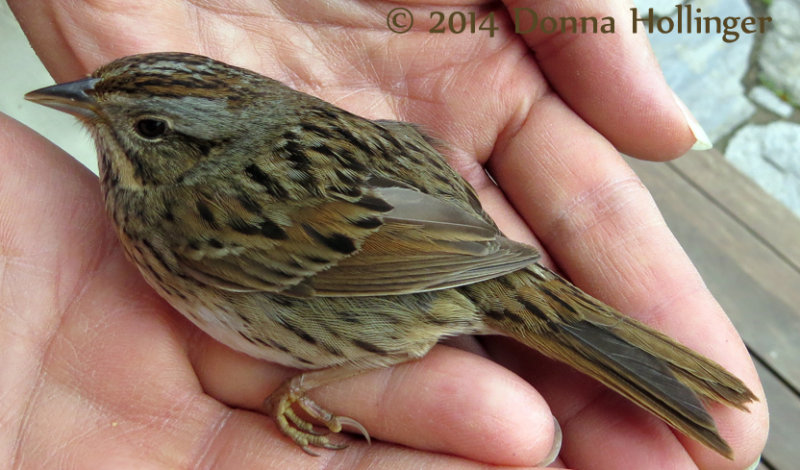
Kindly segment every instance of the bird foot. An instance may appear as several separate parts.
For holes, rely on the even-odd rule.
[[[327,434],[341,432],[344,426],[352,427],[361,433],[370,444],[370,437],[365,427],[352,418],[334,415],[309,398],[305,394],[307,390],[303,385],[303,375],[301,374],[285,382],[266,399],[264,405],[269,415],[273,417],[280,431],[292,440],[307,453],[314,456],[319,456],[311,447],[317,447],[335,450],[346,448],[348,444],[337,444],[330,441]],[[295,404],[312,419],[308,420],[298,415],[293,408]],[[317,430],[311,420],[328,429]]]

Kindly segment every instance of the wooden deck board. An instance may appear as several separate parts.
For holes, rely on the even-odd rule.
[[[652,194],[668,224],[737,328],[753,354],[767,394],[772,419],[770,439],[764,454],[764,469],[792,469],[800,459],[800,447],[796,443],[800,428],[800,274],[800,220],[727,163],[718,153],[693,153],[674,162],[661,164],[628,160]]]
[[[797,238],[800,234],[800,219],[786,207],[776,202],[751,180],[725,161],[723,156],[714,151],[707,152],[691,152],[682,158],[669,164],[686,179],[691,181],[701,190],[756,236],[763,239],[766,244],[783,257],[796,269],[800,270],[800,243]]]
[[[800,400],[793,390],[787,387],[768,369],[760,361],[756,361],[756,366],[767,396],[770,413],[770,435],[763,456],[764,463],[776,469],[796,469],[798,465],[798,457],[800,453],[798,449],[798,432],[800,432]]]

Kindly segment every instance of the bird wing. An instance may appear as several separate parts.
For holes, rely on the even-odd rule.
[[[312,198],[301,201],[271,203],[266,207],[267,215],[247,210],[248,203],[235,196],[193,189],[191,197],[172,198],[182,201],[180,208],[172,208],[184,221],[173,238],[172,248],[180,265],[186,274],[204,283],[230,291],[263,291],[296,296],[350,296],[403,294],[448,288],[477,282],[515,271],[536,261],[540,255],[535,248],[509,240],[492,224],[456,204],[401,185],[387,185],[384,180],[380,187],[366,185],[360,188],[357,197],[340,198],[330,197]]]

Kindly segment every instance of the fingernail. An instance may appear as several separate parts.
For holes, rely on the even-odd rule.
[[[546,467],[555,461],[559,454],[561,449],[563,438],[563,434],[560,426],[556,418],[553,416],[554,426],[554,434],[553,443],[551,449],[546,458],[542,460],[543,461],[535,466],[538,467]]]
[[[689,110],[682,100],[672,91],[673,96],[681,111],[690,129],[696,140],[692,148],[694,150],[707,150],[712,148],[713,144],[707,134],[697,120]]]
[[[745,470],[755,470],[759,465],[761,461],[761,455],[759,455],[759,456],[754,463],[746,468]]]

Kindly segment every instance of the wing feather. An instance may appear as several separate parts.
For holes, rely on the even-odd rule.
[[[360,189],[361,197],[336,198],[332,196],[291,203],[269,203],[269,214],[255,214],[238,207],[235,197],[223,193],[210,195],[197,189],[191,194],[207,194],[200,205],[187,200],[182,208],[184,215],[200,206],[204,211],[194,219],[213,219],[215,228],[208,237],[208,224],[184,224],[182,237],[175,238],[191,242],[173,247],[186,274],[201,282],[229,291],[262,291],[298,296],[340,296],[395,295],[449,288],[493,278],[519,269],[536,261],[540,255],[534,248],[508,239],[490,222],[458,205],[401,185],[385,186],[365,186]]]

